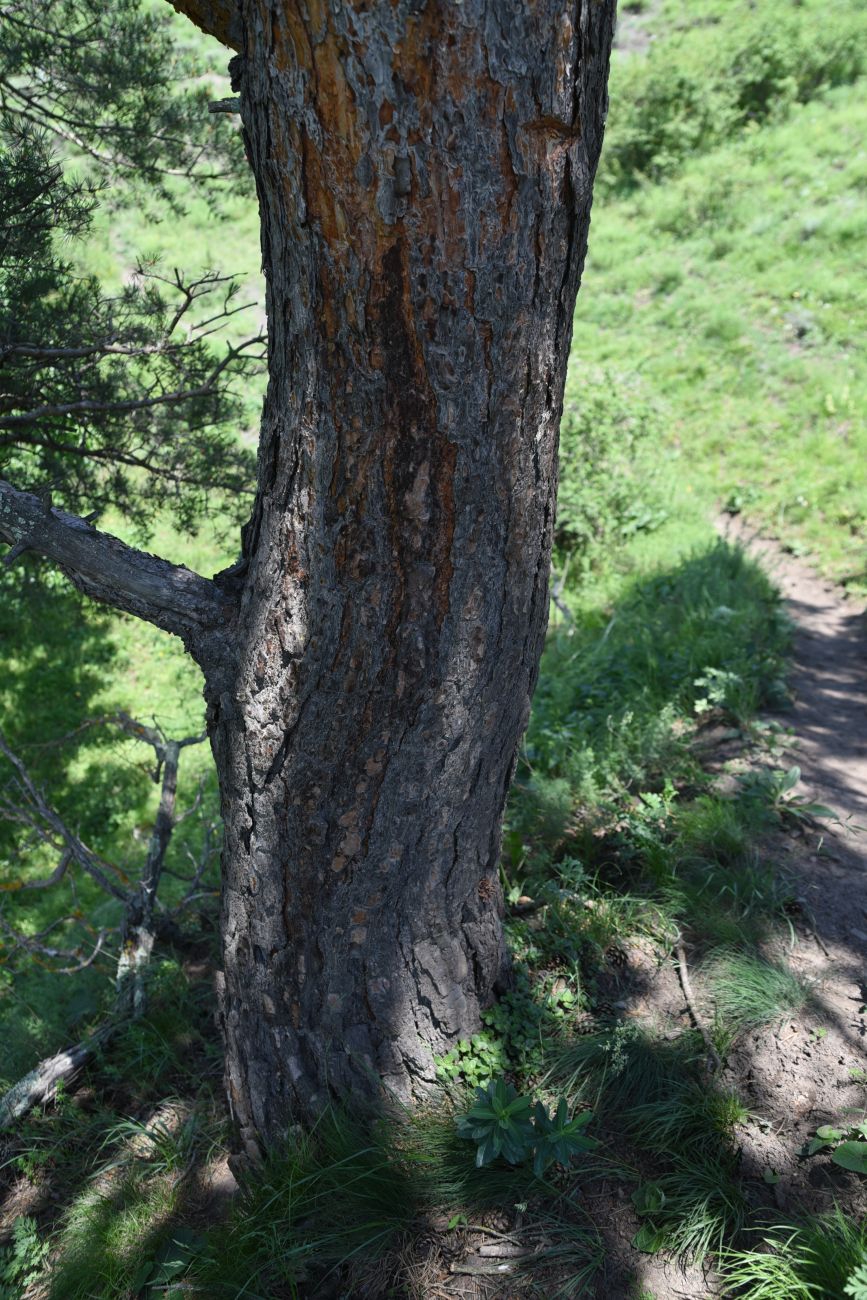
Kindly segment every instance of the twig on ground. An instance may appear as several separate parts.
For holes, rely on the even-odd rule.
[[[681,984],[690,1014],[695,1025],[701,1035],[706,1047],[711,1069],[716,1072],[722,1069],[722,1062],[705,1024],[697,1009],[691,985],[685,950],[682,939],[678,936],[675,947]]]

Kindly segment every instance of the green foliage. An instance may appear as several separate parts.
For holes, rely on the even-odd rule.
[[[856,346],[867,325],[863,295],[853,268],[864,255],[867,227],[860,199],[867,165],[860,143],[867,128],[867,104],[862,81],[791,106],[788,120],[752,124],[728,145],[718,140],[711,153],[696,154],[691,139],[670,151],[663,170],[681,169],[658,185],[644,184],[599,203],[576,312],[574,346],[583,370],[605,370],[639,386],[644,399],[659,415],[661,434],[647,438],[644,455],[655,463],[672,527],[683,531],[698,514],[718,510],[721,497],[838,579],[866,591],[867,498],[867,370]],[[717,61],[724,30],[746,48],[752,23],[785,26],[793,17],[818,47],[837,25],[864,21],[858,6],[846,0],[829,8],[811,0],[798,8],[778,0],[765,0],[750,12],[740,3],[663,10],[654,20],[656,35],[649,61],[633,56],[616,59],[602,172],[619,168],[618,114],[627,144],[633,118],[638,131],[649,121],[638,90],[655,67],[661,95],[668,95],[681,73],[688,75],[697,98],[720,77],[724,64],[696,69],[692,55]],[[702,129],[705,109],[686,103],[681,122],[687,134]],[[849,52],[861,62],[864,42],[852,40]],[[706,117],[718,121],[712,103]]]
[[[585,1135],[582,1130],[594,1118],[591,1110],[583,1110],[569,1117],[567,1099],[560,1097],[554,1112],[550,1115],[541,1101],[537,1101],[533,1113],[535,1136],[533,1164],[534,1171],[539,1177],[554,1163],[566,1166],[574,1156],[596,1149],[599,1145],[598,1141]]]
[[[660,1176],[653,1183],[638,1189],[639,1202],[633,1200],[638,1212],[645,1220],[633,1242],[637,1249],[651,1253],[664,1250],[679,1258],[701,1263],[712,1253],[718,1252],[742,1231],[749,1215],[749,1204],[731,1162],[709,1158],[693,1161],[674,1158],[671,1171]]]
[[[867,1175],[867,1123],[863,1121],[843,1128],[827,1125],[818,1128],[815,1135],[807,1145],[806,1154],[811,1156],[822,1150],[831,1149],[831,1160],[840,1167],[859,1174]]]
[[[137,1293],[158,1274],[160,1265],[174,1257],[175,1218],[182,1206],[182,1190],[172,1177],[151,1174],[147,1166],[118,1169],[108,1178],[99,1178],[77,1195],[66,1213],[55,1241],[57,1252],[50,1269],[50,1300],[87,1300],[95,1294],[111,1298]]]
[[[280,1293],[282,1287],[320,1295],[339,1273],[341,1294],[364,1294],[365,1270],[414,1237],[430,1215],[446,1206],[456,1225],[485,1208],[524,1205],[526,1222],[539,1222],[568,1273],[586,1279],[600,1263],[600,1249],[596,1234],[574,1220],[578,1212],[567,1196],[564,1214],[555,1212],[563,1192],[538,1179],[529,1163],[510,1166],[503,1161],[480,1167],[475,1163],[451,1113],[418,1111],[369,1129],[333,1109],[325,1114],[311,1133],[295,1133],[285,1151],[274,1155],[261,1171],[249,1177],[228,1221],[210,1231],[206,1247],[192,1271],[197,1293],[209,1300],[234,1300],[238,1295],[263,1300]]]
[[[236,312],[235,285],[210,270],[191,278],[176,270],[164,278],[151,261],[136,256],[116,293],[107,292],[95,276],[79,274],[70,245],[90,237],[103,167],[127,175],[127,199],[135,177],[143,193],[171,201],[168,170],[198,174],[238,158],[238,136],[205,112],[208,93],[193,59],[177,54],[167,13],[139,0],[105,6],[90,0],[10,0],[0,35],[0,75],[7,90],[0,127],[0,166],[9,180],[0,199],[0,346],[3,362],[0,472],[17,486],[33,489],[51,483],[56,499],[81,514],[115,505],[144,530],[166,506],[188,531],[216,504],[243,515],[253,473],[253,455],[239,443],[235,432],[244,405],[240,391],[258,370],[258,339],[217,353],[211,336]],[[76,179],[53,145],[54,132],[85,154],[88,179]]]
[[[749,1295],[750,1300],[817,1300],[821,1297],[847,1296],[860,1300],[867,1261],[867,1228],[836,1208],[831,1212],[805,1221],[778,1225],[763,1234],[763,1249],[726,1249],[720,1254],[723,1296]]]
[[[474,1141],[477,1145],[476,1162],[479,1168],[501,1158],[514,1165],[521,1164],[532,1156],[534,1173],[539,1177],[555,1162],[566,1166],[574,1155],[596,1149],[599,1143],[582,1132],[594,1115],[587,1109],[570,1117],[566,1098],[560,1098],[550,1115],[543,1102],[519,1095],[513,1085],[502,1078],[490,1080],[486,1088],[477,1088],[475,1103],[469,1112],[457,1118],[457,1131],[461,1137]]]
[[[533,1103],[531,1098],[518,1095],[514,1086],[501,1078],[490,1081],[486,1087],[477,1089],[475,1104],[467,1114],[458,1118],[457,1127],[460,1136],[475,1141],[477,1145],[476,1162],[481,1167],[502,1156],[509,1164],[521,1164],[533,1150],[535,1130],[531,1112]]]
[[[867,1262],[857,1265],[849,1277],[843,1291],[844,1295],[854,1300],[867,1300]]]
[[[579,571],[599,562],[605,549],[637,533],[658,528],[667,518],[650,481],[653,476],[641,453],[646,442],[660,437],[659,417],[631,383],[605,373],[581,372],[564,410],[560,433],[560,479],[555,540],[564,568],[575,565]]]
[[[736,548],[719,541],[661,572],[632,584],[603,622],[595,617],[549,639],[508,821],[526,836],[553,823],[560,837],[568,827],[564,780],[572,792],[572,803],[593,803],[631,786],[647,789],[648,778],[666,772],[674,778],[687,767],[688,753],[677,735],[694,722],[696,701],[705,693],[696,683],[714,669],[731,675],[725,706],[732,719],[749,717],[777,686],[790,636],[777,593],[761,570]],[[551,844],[551,834],[545,830],[543,843]],[[547,809],[557,806],[556,819]]]
[[[471,1087],[476,1087],[503,1071],[506,1066],[506,1051],[501,1039],[486,1030],[468,1039],[459,1040],[453,1049],[436,1061],[437,1077],[444,1082],[463,1081]]]
[[[738,779],[744,798],[754,800],[765,805],[780,822],[804,823],[818,818],[840,821],[836,813],[825,805],[791,793],[802,777],[799,766],[793,766],[785,771],[774,771],[764,768],[754,769]]]
[[[253,375],[256,364],[244,351],[220,359],[209,338],[219,317],[233,311],[234,286],[213,274],[188,283],[179,273],[163,282],[155,269],[141,262],[118,294],[109,297],[95,278],[76,275],[68,256],[59,256],[58,248],[87,235],[97,195],[92,187],[67,181],[43,137],[27,122],[11,126],[6,121],[5,140],[0,135],[0,166],[13,180],[0,201],[0,335],[4,351],[1,473],[16,484],[30,488],[51,481],[64,504],[104,510],[114,504],[143,528],[160,508],[172,507],[180,524],[189,529],[208,510],[210,492],[233,504],[250,488],[252,455],[237,444],[234,429],[242,407],[231,386]],[[199,299],[216,296],[212,310],[199,311]]]
[[[732,1129],[746,1116],[739,1099],[709,1084],[701,1071],[702,1043],[698,1035],[684,1034],[671,1043],[661,1042],[633,1025],[622,1025],[602,1034],[590,1035],[564,1047],[552,1059],[546,1086],[561,1089],[567,1097],[589,1097],[603,1124],[614,1128],[653,1160],[654,1180],[639,1187],[632,1201],[644,1220],[634,1243],[641,1251],[667,1251],[685,1259],[702,1260],[740,1232],[750,1211],[738,1177],[738,1161]]]
[[[702,968],[702,979],[712,998],[719,1018],[734,1033],[776,1022],[799,1012],[809,1000],[810,992],[781,962],[767,960],[751,952],[734,949],[720,949],[711,955]]]
[[[713,13],[714,33],[710,41],[697,15],[692,29],[679,13],[681,29],[668,38],[654,42],[644,59],[614,59],[611,86],[611,112],[601,178],[602,189],[626,189],[643,181],[658,181],[675,173],[687,159],[715,147],[739,131],[787,114],[796,102],[807,102],[831,87],[852,82],[866,70],[860,31],[864,13],[854,0],[829,6],[810,0],[796,7],[777,1],[757,9],[745,3],[733,3]],[[670,27],[670,16],[658,19]]]
[[[26,1216],[20,1216],[13,1222],[11,1243],[0,1248],[0,1300],[23,1300],[31,1284],[38,1280],[49,1250],[49,1243],[41,1238],[35,1220]]]

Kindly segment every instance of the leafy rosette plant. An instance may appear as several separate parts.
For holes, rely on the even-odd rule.
[[[551,1117],[542,1102],[537,1101],[534,1110],[534,1171],[539,1177],[555,1162],[566,1166],[574,1155],[596,1149],[599,1144],[597,1140],[586,1135],[583,1130],[593,1117],[593,1111],[586,1110],[569,1117],[567,1099],[560,1097],[555,1113]]]
[[[476,1089],[476,1103],[467,1114],[459,1118],[457,1123],[459,1135],[477,1142],[476,1164],[479,1168],[501,1156],[512,1164],[522,1163],[533,1144],[534,1131],[531,1113],[532,1099],[519,1096],[514,1086],[500,1077]]]
[[[593,1117],[592,1112],[584,1111],[570,1117],[566,1100],[560,1097],[554,1115],[549,1115],[544,1103],[519,1095],[513,1085],[500,1077],[477,1089],[475,1103],[469,1112],[456,1121],[459,1136],[477,1142],[476,1163],[479,1168],[501,1157],[515,1166],[532,1156],[534,1171],[539,1177],[554,1163],[567,1164],[574,1155],[595,1149],[599,1143],[586,1135],[583,1130]]]

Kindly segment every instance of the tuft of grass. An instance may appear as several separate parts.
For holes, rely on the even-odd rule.
[[[748,1219],[750,1207],[737,1175],[735,1162],[730,1159],[715,1159],[706,1156],[698,1160],[676,1158],[671,1169],[637,1192],[633,1201],[651,1189],[654,1206],[645,1219],[634,1243],[638,1248],[653,1253],[664,1251],[681,1261],[702,1264],[710,1254],[717,1254],[740,1235]]]
[[[663,1096],[632,1106],[623,1118],[624,1131],[638,1148],[653,1151],[677,1151],[692,1159],[706,1158],[717,1159],[721,1145],[731,1139],[734,1126],[747,1120],[748,1112],[735,1093],[707,1087],[706,1082],[688,1079],[678,1082]]]
[[[725,1296],[745,1295],[752,1300],[821,1300],[825,1297],[851,1297],[855,1300],[862,1300],[867,1291],[864,1271],[867,1266],[867,1222],[858,1223],[836,1206],[832,1212],[804,1222],[776,1226],[763,1232],[763,1249],[725,1249],[720,1254],[719,1261],[722,1278],[721,1294]]]
[[[721,949],[712,954],[701,969],[704,985],[716,1008],[716,1012],[724,1027],[736,1033],[773,1023],[798,1013],[809,1001],[810,991],[786,966],[776,961],[771,961],[751,952],[734,949]]]

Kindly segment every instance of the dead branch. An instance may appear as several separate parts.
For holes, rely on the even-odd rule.
[[[696,1027],[699,1031],[706,1046],[711,1070],[718,1071],[722,1069],[722,1062],[705,1024],[697,1009],[691,984],[683,941],[679,935],[675,947],[681,984],[690,1014]]]
[[[172,920],[156,916],[158,890],[174,828],[185,814],[176,815],[178,767],[182,749],[203,742],[204,734],[171,741],[158,727],[148,727],[121,711],[112,721],[125,733],[152,746],[158,762],[153,779],[161,784],[159,806],[142,874],[136,890],[121,892],[95,864],[95,856],[63,821],[31,777],[22,760],[12,751],[0,732],[0,750],[14,768],[14,796],[0,793],[0,815],[31,828],[44,841],[52,842],[45,826],[66,845],[59,864],[51,876],[34,882],[18,880],[6,889],[44,888],[64,878],[72,861],[83,867],[108,892],[125,904],[120,930],[121,943],[117,967],[115,1002],[111,1018],[87,1039],[43,1061],[0,1099],[0,1131],[35,1107],[55,1098],[59,1084],[71,1082],[99,1047],[104,1047],[121,1023],[142,1017],[146,1009],[146,972],[157,937],[176,930]],[[80,950],[59,949],[41,942],[48,932],[63,922],[63,917],[36,936],[21,935],[0,914],[0,928],[20,947],[36,958],[75,960],[78,964],[60,968],[57,973],[74,973],[94,963],[102,948],[108,931],[101,929],[91,954],[82,960]],[[178,912],[194,899],[213,851],[208,827],[202,852]],[[197,793],[196,807],[201,799],[201,790]]]

